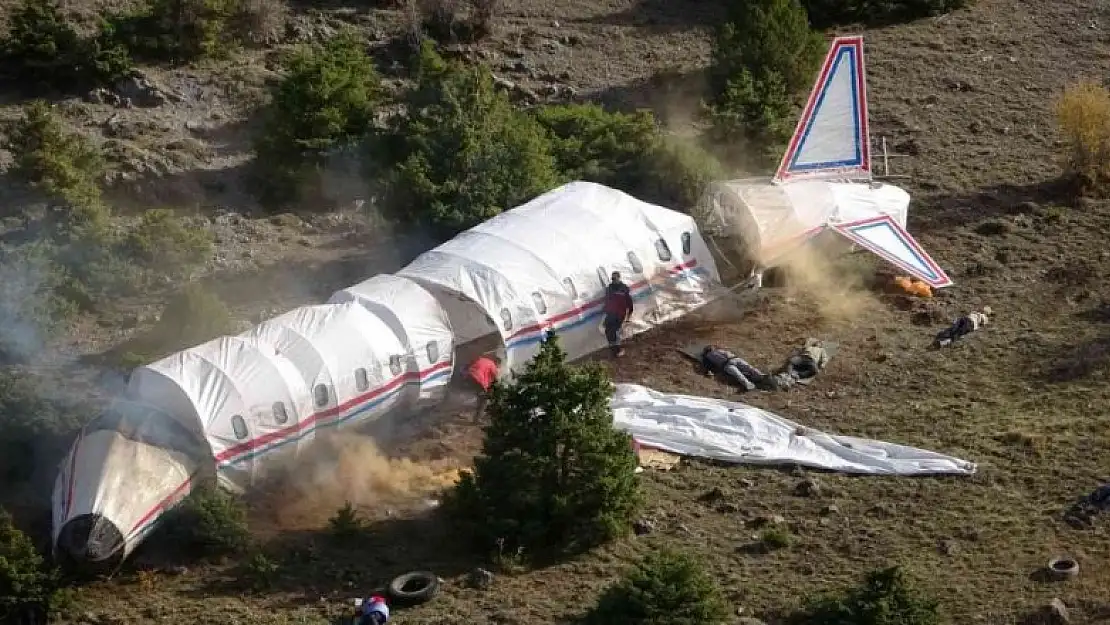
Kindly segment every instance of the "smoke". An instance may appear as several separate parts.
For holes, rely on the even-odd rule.
[[[315,442],[295,459],[290,457],[274,466],[265,479],[252,506],[252,512],[258,519],[278,530],[318,529],[348,501],[370,517],[384,516],[392,511],[417,509],[428,506],[430,501],[456,481],[463,464],[459,459],[420,460],[386,455],[373,438],[354,433],[329,434]]]

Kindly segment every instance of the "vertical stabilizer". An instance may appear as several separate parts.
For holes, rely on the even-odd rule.
[[[831,227],[840,234],[895,266],[920,279],[936,289],[950,286],[954,283],[933,259],[911,235],[888,215],[881,216],[844,224],[833,224]]]
[[[775,183],[800,178],[829,177],[853,178],[858,177],[870,178],[871,172],[866,81],[862,36],[837,37],[832,43],[796,128],[774,178]]]

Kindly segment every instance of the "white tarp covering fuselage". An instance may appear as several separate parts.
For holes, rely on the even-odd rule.
[[[639,385],[618,384],[611,403],[616,427],[627,432],[642,445],[682,455],[736,463],[764,465],[795,465],[853,474],[915,476],[952,474],[969,476],[977,470],[974,463],[934,452],[887,442],[829,434],[805,427],[767,411],[741,403],[703,397],[661,393]]]
[[[163,513],[188,493],[197,475],[214,472],[223,487],[243,492],[256,483],[281,449],[295,454],[322,430],[367,423],[385,415],[402,416],[440,402],[456,366],[456,348],[469,341],[492,337],[500,344],[510,368],[531,359],[545,330],[557,330],[570,359],[580,358],[606,345],[597,329],[604,288],[612,271],[621,271],[637,302],[631,333],[677,317],[711,300],[722,286],[713,260],[693,218],[594,183],[572,182],[474,228],[424,254],[395,275],[380,275],[335,293],[325,304],[293,309],[237,336],[221,337],[134,370],[125,397],[82,433],[64,463],[54,488],[54,547],[66,527],[66,549],[80,558],[83,536],[101,535],[100,556],[113,533],[118,536],[117,555],[126,556],[149,533]],[[114,424],[125,422],[128,435],[113,435]]]

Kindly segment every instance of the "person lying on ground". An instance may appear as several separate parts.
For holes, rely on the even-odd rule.
[[[490,354],[481,356],[470,365],[464,379],[464,383],[477,399],[475,419],[481,418],[488,402],[490,389],[495,381],[499,378],[501,361],[497,355]]]
[[[939,348],[949,346],[955,341],[981,328],[989,323],[989,317],[993,312],[990,306],[984,306],[981,312],[973,311],[956,319],[954,323],[937,334],[933,342],[934,347]]]
[[[738,385],[741,390],[748,391],[755,390],[763,381],[765,376],[762,372],[743,359],[726,349],[713,345],[707,345],[702,352],[701,364],[707,370],[707,375],[722,374]]]
[[[358,620],[358,625],[385,625],[389,620],[390,615],[388,606],[384,597],[376,595],[364,600],[361,604],[361,608]]]
[[[777,390],[783,390],[793,387],[798,381],[813,378],[827,365],[829,358],[828,352],[820,340],[813,338],[808,338],[802,346],[795,348],[783,366],[771,376],[769,382],[771,387]]]
[[[621,330],[632,314],[634,305],[629,287],[622,281],[620,272],[614,271],[611,275],[611,281],[607,288],[604,306],[604,315],[603,328],[613,357],[620,357],[624,352],[621,343]]]

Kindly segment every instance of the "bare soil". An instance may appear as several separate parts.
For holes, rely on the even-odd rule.
[[[200,566],[171,574],[141,569],[81,590],[73,619],[104,623],[316,623],[339,617],[356,597],[409,569],[435,570],[446,582],[434,602],[395,614],[397,624],[555,623],[581,612],[638,552],[662,544],[697,554],[718,577],[741,614],[772,622],[808,595],[853,582],[876,565],[903,564],[937,597],[952,623],[1013,624],[1054,596],[1068,604],[1074,624],[1110,619],[1107,525],[1076,530],[1061,519],[1065,509],[1104,480],[1110,392],[1110,316],[1106,312],[1110,203],[1063,200],[1051,100],[1067,82],[1101,75],[1110,57],[1110,14],[1097,2],[981,0],[973,8],[908,24],[866,30],[873,135],[888,138],[893,171],[914,196],[909,226],[958,284],[927,303],[868,294],[849,316],[806,294],[770,292],[755,302],[736,302],[736,309],[698,315],[633,340],[624,359],[610,365],[616,379],[689,394],[739,397],[695,371],[673,348],[697,340],[727,345],[767,368],[779,364],[792,346],[810,336],[837,341],[841,350],[816,383],[805,389],[742,398],[810,427],[930,448],[978,463],[974,478],[859,478],[686,462],[676,472],[644,472],[653,532],[553,568],[523,572],[506,565],[488,590],[469,589],[465,578],[481,561],[461,551],[448,521],[371,508],[374,529],[356,549],[328,546],[322,529],[277,533],[268,547],[271,557],[287,562],[274,586],[260,591],[243,586],[252,576],[233,564]],[[492,39],[472,51],[501,74],[537,92],[555,83],[616,105],[653,107],[672,125],[681,126],[696,108],[700,70],[708,62],[709,30],[721,14],[719,2],[519,0],[506,2]],[[252,235],[249,216],[232,232],[256,251],[250,275],[233,266],[212,274],[246,318],[260,309],[318,301],[334,288],[391,268],[364,253],[364,240],[298,224]],[[200,68],[152,74],[171,85],[199,84],[189,103],[125,111],[130,124],[161,123],[162,135],[140,131],[128,142],[161,158],[168,143],[187,136],[186,119],[241,128],[255,92],[237,86],[262,84],[264,55],[246,56],[229,68]],[[247,159],[242,133],[195,136],[195,160],[145,179],[148,189],[185,189],[181,196],[201,212],[217,207],[250,214],[234,170]],[[458,411],[402,451],[421,459],[465,458],[476,450],[481,432]],[[326,30],[341,22],[358,24],[384,39],[405,20],[399,11],[336,4],[324,9],[297,9],[297,22]],[[947,351],[925,350],[933,334],[951,317],[987,303],[997,312],[990,326]],[[794,539],[791,546],[768,553],[753,553],[754,519],[782,515]],[[1079,578],[1060,584],[1046,583],[1037,572],[1059,553],[1079,559]],[[112,110],[106,105],[81,104],[73,124],[100,135]],[[820,494],[798,497],[793,490],[806,476],[818,482]],[[218,179],[223,192],[179,182]],[[710,505],[701,497],[716,488],[722,495]],[[103,346],[118,335],[88,341]]]

